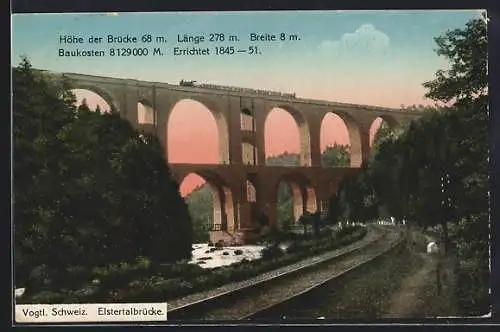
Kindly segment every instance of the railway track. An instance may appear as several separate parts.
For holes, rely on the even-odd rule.
[[[240,319],[255,320],[265,320],[288,319],[287,313],[293,313],[305,305],[309,306],[316,301],[317,296],[323,297],[331,292],[332,288],[342,287],[342,283],[353,274],[352,273],[369,267],[371,263],[376,264],[379,260],[385,256],[391,255],[399,249],[404,242],[404,235],[402,232],[398,233],[389,233],[382,239],[376,243],[365,248],[350,259],[339,261],[337,265],[333,265],[330,271],[326,269],[318,273],[310,283],[310,286],[284,297],[280,301],[267,306]]]
[[[287,302],[312,290],[333,279],[354,269],[386,252],[395,246],[402,238],[400,231],[386,227],[370,226],[367,235],[360,241],[334,251],[298,262],[289,266],[268,272],[257,277],[200,294],[195,294],[179,300],[170,302],[168,312],[169,320],[197,320],[201,321],[212,320],[234,320],[251,319],[271,310],[276,306]]]

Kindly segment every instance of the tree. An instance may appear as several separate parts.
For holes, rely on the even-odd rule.
[[[312,219],[313,232],[314,236],[318,237],[320,233],[321,223],[321,214],[319,211],[315,211],[317,212],[310,213],[310,215]]]
[[[464,29],[456,29],[436,38],[438,54],[451,61],[451,69],[438,71],[435,80],[423,84],[429,90],[426,96],[446,105],[430,107],[410,106],[422,113],[422,117],[409,125],[405,132],[397,135],[387,135],[381,140],[376,139],[375,152],[367,165],[355,176],[344,181],[339,191],[339,203],[346,216],[353,220],[361,220],[378,213],[381,206],[397,219],[408,218],[424,227],[441,225],[446,251],[449,242],[448,231],[454,243],[459,261],[458,285],[459,305],[468,313],[482,314],[488,310],[488,285],[489,281],[488,258],[488,216],[489,204],[488,191],[489,153],[488,135],[489,131],[486,61],[487,57],[486,24],[482,18],[470,20]],[[371,208],[376,206],[380,207],[376,213]]]
[[[303,228],[303,233],[305,237],[307,234],[307,227],[312,223],[312,219],[309,214],[308,212],[305,213],[299,217],[299,223],[302,224]]]
[[[378,216],[379,203],[374,188],[371,172],[366,165],[362,167],[359,173],[342,181],[339,190],[338,204],[340,205],[338,213],[342,213],[344,217],[350,221],[365,222],[370,221]]]
[[[387,205],[399,208],[423,226],[442,225],[445,247],[449,244],[448,233],[450,226],[459,261],[458,278],[459,305],[470,313],[483,313],[488,310],[488,285],[489,281],[488,264],[488,166],[488,136],[489,132],[487,82],[487,52],[486,23],[484,19],[476,18],[467,23],[466,28],[449,31],[435,39],[438,46],[437,53],[450,61],[450,69],[437,71],[435,80],[423,84],[428,91],[426,96],[438,102],[448,104],[439,108],[438,112],[426,111],[421,119],[411,124],[408,130],[400,139],[381,147],[375,161],[378,166],[379,194]],[[393,180],[383,172],[398,174]]]
[[[382,121],[380,125],[380,126],[375,134],[371,148],[371,154],[372,156],[376,155],[378,151],[381,144],[385,141],[392,138],[391,135],[393,131],[393,129],[384,121]]]
[[[336,223],[340,219],[342,212],[342,208],[340,204],[340,200],[338,195],[334,194],[329,198],[329,202],[327,220],[332,224]]]
[[[487,96],[487,88],[488,84],[487,75],[487,29],[485,17],[474,19],[468,22],[465,29],[455,29],[447,32],[443,35],[435,38],[435,41],[438,47],[436,51],[438,55],[443,56],[450,61],[451,67],[449,70],[440,70],[436,72],[436,79],[432,81],[424,83],[424,87],[428,89],[426,97],[438,101],[446,103],[453,102],[457,105],[470,105],[472,101],[483,96]]]
[[[435,80],[423,84],[428,90],[426,96],[440,102],[453,103],[453,108],[446,112],[443,119],[447,122],[440,127],[447,127],[447,137],[435,142],[438,148],[434,150],[441,156],[440,174],[442,178],[445,174],[454,173],[454,183],[461,182],[459,178],[464,175],[464,164],[468,163],[464,158],[475,160],[476,168],[472,167],[467,171],[478,174],[476,170],[486,171],[487,145],[487,135],[488,129],[486,104],[487,96],[487,29],[485,17],[473,19],[467,23],[465,29],[457,29],[449,31],[435,39],[438,46],[437,54],[445,57],[450,61],[451,67],[448,71],[437,71]],[[477,137],[466,139],[456,136],[461,129],[465,129],[462,122],[472,120],[469,130],[477,129]],[[463,146],[469,140],[469,150],[458,151],[456,147]],[[484,201],[486,201],[487,186],[482,185],[484,192],[482,196]],[[475,151],[479,153],[475,158],[473,155]],[[459,120],[456,115],[462,115]],[[470,192],[465,189],[464,193]],[[458,196],[462,195],[457,191]]]
[[[342,145],[335,143],[335,144],[327,147],[323,152],[321,156],[323,165],[327,167],[349,167],[350,163],[350,159],[349,146],[347,145]]]
[[[205,243],[209,241],[209,233],[206,226],[213,224],[213,200],[212,189],[209,184],[206,183],[194,189],[185,199],[185,200],[188,205],[189,212],[193,221],[193,240],[197,243]]]
[[[141,255],[155,262],[171,262],[191,257],[191,221],[184,202],[166,164],[161,145],[156,137],[137,131],[117,113],[100,114],[89,109],[86,103],[75,108],[75,99],[67,82],[51,81],[42,74],[33,71],[27,59],[23,59],[19,67],[13,69],[14,163],[14,216],[16,283],[33,286],[33,271],[42,269],[50,272],[60,283],[53,287],[61,287],[73,277],[66,275],[71,266],[82,266],[90,271],[93,267],[120,262],[133,262]]]
[[[26,58],[22,58],[20,65],[13,69],[13,143],[14,151],[13,155],[14,207],[14,231],[16,254],[16,278],[25,279],[30,273],[36,256],[48,256],[47,249],[42,243],[46,239],[48,227],[54,218],[58,203],[51,199],[50,189],[58,181],[54,175],[59,169],[59,156],[53,152],[59,145],[54,134],[61,127],[71,122],[76,111],[74,104],[76,99],[72,94],[68,93],[67,82],[49,82],[41,75],[33,71],[29,62]]]

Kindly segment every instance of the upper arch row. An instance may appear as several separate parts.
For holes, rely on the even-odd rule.
[[[273,108],[281,108],[288,112],[294,119],[298,127],[301,138],[301,159],[310,160],[314,150],[315,138],[319,136],[323,119],[330,113],[336,114],[343,122],[348,131],[351,148],[351,160],[352,166],[358,167],[369,148],[369,143],[366,136],[375,120],[380,117],[393,128],[408,120],[408,114],[383,112],[366,109],[310,104],[300,101],[275,101],[257,97],[222,95],[218,94],[210,95],[180,90],[156,89],[149,87],[109,84],[93,84],[83,81],[73,81],[72,88],[88,90],[98,94],[113,110],[124,113],[124,117],[137,126],[141,125],[138,116],[138,103],[142,103],[146,111],[150,113],[146,117],[149,123],[158,126],[156,131],[165,145],[167,128],[172,112],[178,103],[187,99],[195,101],[205,106],[211,113],[216,121],[220,137],[227,141],[227,146],[221,146],[224,155],[229,155],[231,132],[242,128],[234,128],[235,122],[231,122],[234,114],[238,114],[238,125],[241,112],[248,115],[249,111],[256,120],[257,126],[256,131],[262,131],[267,118]],[[409,118],[416,118],[415,113]]]
[[[333,113],[340,117],[348,128],[351,126],[355,126],[359,128],[371,124],[376,119],[380,117],[391,126],[398,126],[408,118],[408,113],[401,113],[391,114],[390,111],[375,110],[363,109],[356,107],[349,109],[349,105],[342,107],[323,105],[309,105],[305,102],[301,100],[280,101],[266,100],[265,98],[257,96],[254,97],[242,96],[240,98],[245,100],[245,104],[240,105],[240,110],[251,110],[253,107],[249,101],[254,100],[260,100],[264,102],[257,106],[264,104],[267,111],[266,117],[272,108],[280,108],[285,110],[292,115],[299,126],[303,124],[309,124],[312,118],[316,118],[320,123],[328,113]],[[227,97],[234,99],[239,97],[231,96],[223,96],[216,94],[211,96],[205,95],[200,95],[196,93],[183,91],[163,91],[156,99],[156,104],[152,95],[153,91],[140,87],[135,94],[136,104],[140,103],[149,108],[155,109],[154,104],[157,106],[155,111],[164,110],[163,104],[165,99],[169,99],[167,105],[168,113],[172,111],[176,104],[187,99],[198,102],[206,107],[213,113],[215,112],[220,113],[219,105],[227,107]],[[120,99],[123,99],[123,91],[117,91],[117,87],[104,87],[98,84],[77,81],[72,84],[72,89],[77,89],[88,90],[98,95],[114,110],[120,112],[124,108]],[[314,108],[312,114],[308,114],[308,109]],[[127,104],[127,111],[131,111],[136,105],[129,108]],[[161,97],[166,94],[171,94],[166,98]]]

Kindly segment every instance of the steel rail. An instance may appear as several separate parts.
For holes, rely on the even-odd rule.
[[[300,301],[301,298],[307,297],[310,293],[320,291],[322,287],[341,277],[344,277],[351,273],[385,255],[386,255],[400,247],[404,242],[405,237],[400,230],[384,249],[372,255],[370,255],[350,266],[337,272],[331,276],[316,283],[299,292],[290,295],[283,299],[277,303],[269,305],[262,309],[238,318],[241,320],[246,320],[254,318],[257,316],[263,316],[266,312],[275,311],[277,307],[286,306],[288,302],[296,301]]]

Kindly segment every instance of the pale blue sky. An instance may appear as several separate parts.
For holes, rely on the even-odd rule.
[[[422,82],[433,79],[435,71],[445,67],[447,63],[435,54],[433,38],[449,29],[463,28],[468,20],[481,14],[479,10],[458,11],[359,11],[267,12],[138,13],[100,14],[25,14],[12,16],[12,60],[15,65],[22,54],[27,55],[34,67],[52,70],[176,83],[181,79],[193,79],[204,82],[291,91],[303,96],[350,102],[379,104],[390,106],[417,102],[423,95]],[[83,36],[86,40],[90,35],[105,36],[109,34],[141,36],[146,33],[167,37],[168,41],[164,49],[177,45],[177,34],[207,34],[211,32],[238,35],[239,43],[224,42],[219,44],[241,48],[256,45],[262,50],[262,55],[209,56],[117,57],[67,58],[58,56],[58,48],[74,49],[75,46],[59,44],[59,36],[63,34]],[[247,36],[251,33],[293,33],[299,35],[301,41],[287,42],[249,42]],[[107,51],[111,45],[105,43],[93,46],[86,43],[77,47],[83,49],[101,49]],[[205,42],[200,47],[212,47],[216,45]],[[151,50],[158,45],[150,44]]]

